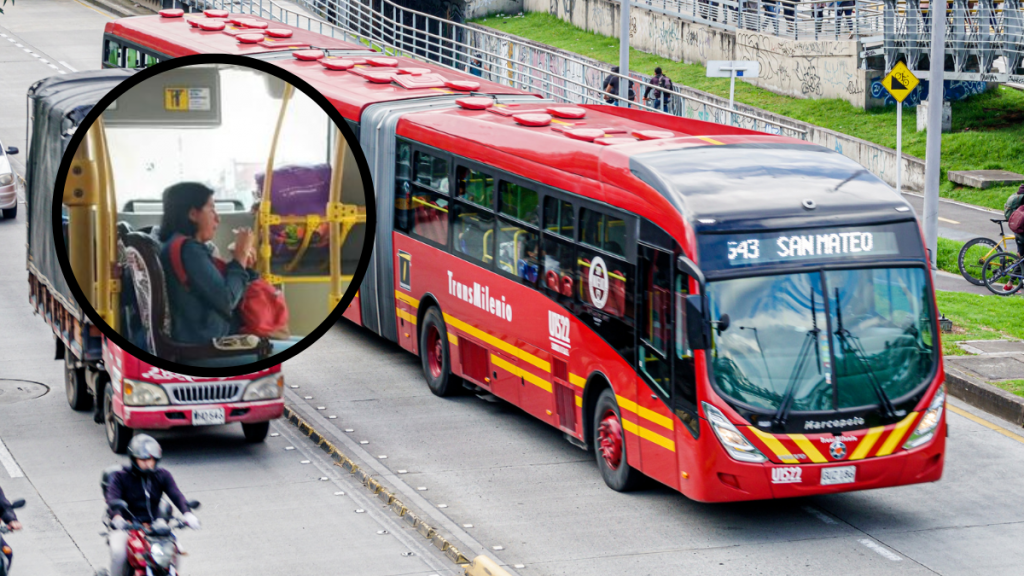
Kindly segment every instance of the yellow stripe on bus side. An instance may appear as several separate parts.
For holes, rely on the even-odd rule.
[[[397,290],[395,292],[396,298],[410,305],[415,308],[418,308],[419,304],[419,300],[416,299]]]
[[[722,145],[723,143],[721,142],[708,137],[698,136],[697,138],[715,145]]]
[[[894,428],[878,451],[875,456],[885,456],[891,454],[904,437],[906,433],[918,414],[917,412],[912,412]]]
[[[637,404],[623,397],[616,395],[616,399],[621,409],[623,409],[635,414],[644,419],[652,422],[670,430],[675,430],[671,419]]]
[[[569,383],[580,388],[584,388],[586,383],[586,379],[582,377],[572,373],[569,373]]]
[[[812,442],[807,439],[803,434],[790,434],[789,438],[793,440],[803,451],[813,463],[824,463],[828,461],[817,449]]]
[[[860,443],[851,455],[850,454],[849,460],[859,460],[865,458],[877,441],[884,430],[884,426],[874,427],[869,429],[867,434],[861,439]]]
[[[493,364],[514,375],[522,378],[526,381],[550,393],[553,391],[550,383],[535,375],[514,365],[499,357],[492,354],[490,357]]]
[[[453,333],[449,331],[448,334],[448,339],[450,343],[456,346],[460,345],[459,344],[458,340],[458,336],[454,335]]]
[[[539,358],[515,346],[509,344],[447,314],[444,314],[444,320],[448,323],[456,328],[493,346],[507,353],[527,362],[536,367],[547,372],[551,372],[550,363]]]
[[[756,436],[784,463],[800,463],[796,457],[789,453],[787,448],[776,438],[772,435],[764,433],[752,426],[749,426],[748,429]]]
[[[401,318],[416,326],[417,322],[416,316],[410,313],[400,309],[397,312],[398,317]]]
[[[582,407],[583,403],[583,400],[581,396],[575,396],[575,400],[576,406],[581,407]]]
[[[615,397],[618,404],[621,409],[628,411],[632,413],[636,414],[637,410],[637,404],[628,399],[618,395],[615,396]]]
[[[675,452],[675,445],[673,441],[667,438],[627,420],[622,419],[622,425],[624,430],[634,434],[644,439],[656,444],[668,450]]]

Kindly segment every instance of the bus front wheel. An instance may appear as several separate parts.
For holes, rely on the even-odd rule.
[[[609,388],[604,390],[598,398],[594,416],[594,443],[596,459],[603,478],[607,485],[614,490],[621,492],[629,491],[638,487],[642,474],[628,464],[625,439],[621,416],[613,391]]]
[[[454,394],[458,386],[456,379],[451,373],[451,369],[447,331],[441,314],[437,307],[432,307],[425,313],[420,334],[420,354],[424,373],[428,386],[432,393],[440,397],[450,396]]]

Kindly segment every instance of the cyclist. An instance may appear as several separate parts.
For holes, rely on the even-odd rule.
[[[1024,184],[1022,184],[1016,193],[1011,194],[1008,198],[1004,206],[1004,214],[1006,219],[1009,220],[1014,212],[1018,210],[1024,203]],[[1014,231],[1018,254],[1024,257],[1024,233],[1020,232]]]

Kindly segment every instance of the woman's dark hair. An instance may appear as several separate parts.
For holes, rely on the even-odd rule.
[[[166,188],[163,194],[163,214],[158,238],[165,243],[175,232],[190,237],[196,236],[196,226],[189,218],[189,213],[192,209],[201,210],[214,194],[214,190],[203,184],[195,182],[181,182]]]
[[[662,74],[662,70],[660,67],[656,67],[654,70],[654,71],[656,75],[660,75]]]

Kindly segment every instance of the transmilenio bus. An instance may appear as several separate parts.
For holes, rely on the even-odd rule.
[[[346,317],[420,355],[430,391],[443,397],[468,382],[559,428],[573,444],[594,449],[602,475],[613,490],[630,489],[643,473],[699,501],[729,501],[810,495],[936,481],[942,475],[945,440],[943,373],[934,292],[922,236],[909,204],[863,167],[835,152],[802,141],[693,120],[616,107],[564,105],[435,65],[407,59],[358,55],[361,47],[295,30],[301,49],[259,52],[320,90],[358,131],[375,182],[379,215],[374,260]],[[162,59],[201,51],[252,54],[255,49],[232,38],[237,21],[220,31],[206,31],[179,17],[142,17],[108,23],[103,54],[127,50]]]

